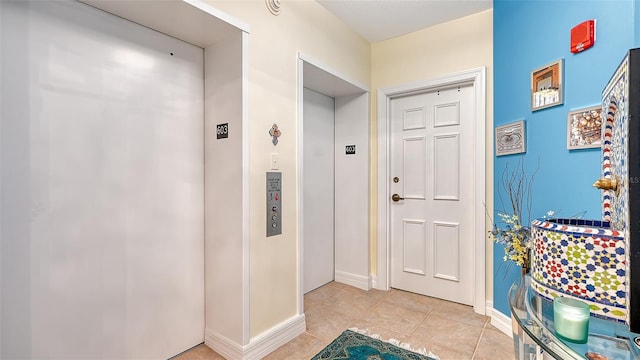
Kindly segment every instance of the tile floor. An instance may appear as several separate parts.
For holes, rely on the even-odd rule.
[[[267,356],[264,360],[306,360],[311,358],[347,328],[354,327],[367,330],[373,334],[379,334],[384,340],[394,338],[402,342],[409,343],[415,348],[425,347],[444,360],[480,359],[503,360],[515,358],[512,339],[490,325],[490,318],[473,313],[472,307],[398,290],[383,291],[375,290],[365,291],[339,283],[332,282],[305,295],[304,300],[307,331]],[[219,360],[224,358],[205,346],[200,345],[180,355],[172,360]]]

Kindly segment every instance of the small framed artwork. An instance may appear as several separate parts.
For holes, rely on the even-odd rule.
[[[531,72],[531,110],[534,111],[562,104],[563,102],[563,58],[536,69]]]
[[[602,109],[600,105],[580,109],[568,112],[567,129],[567,149],[597,148],[601,146],[601,136],[602,132],[601,128],[602,124],[602,117],[601,115]]]
[[[500,156],[504,155],[522,153],[526,152],[526,147],[525,124],[524,120],[514,122],[497,127],[496,128],[496,156]]]

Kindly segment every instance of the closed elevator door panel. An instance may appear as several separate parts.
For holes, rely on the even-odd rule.
[[[2,358],[65,359],[167,359],[203,341],[204,318],[203,101],[203,50],[194,46],[75,1],[0,1],[2,104],[0,121],[2,190],[0,218],[2,230]]]
[[[305,88],[303,106],[303,212],[303,246],[304,252],[303,267],[303,288],[305,293],[334,280],[334,130],[335,103],[334,99],[309,89]]]

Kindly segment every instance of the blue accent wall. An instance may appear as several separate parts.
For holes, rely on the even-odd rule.
[[[524,118],[526,126],[526,153],[494,157],[494,200],[496,212],[507,209],[508,205],[500,180],[506,165],[512,167],[523,161],[526,172],[532,172],[540,163],[533,187],[531,219],[543,216],[550,210],[556,211],[560,217],[572,217],[584,211],[583,219],[601,219],[600,192],[591,185],[600,175],[600,149],[567,150],[567,111],[600,104],[601,92],[628,49],[640,45],[639,21],[634,21],[640,14],[639,5],[632,0],[618,1],[592,1],[494,0],[494,121],[495,127]],[[532,70],[550,63],[560,58],[564,58],[564,104],[534,112],[530,111],[530,76]],[[519,274],[519,268],[503,263],[504,250],[500,245],[494,245],[494,308],[508,316],[507,291]],[[596,19],[596,41],[594,47],[577,54],[570,53],[570,29],[588,19]]]
[[[637,0],[633,2],[634,10],[634,18],[635,31],[635,47],[640,47],[640,19],[640,7],[640,2]]]

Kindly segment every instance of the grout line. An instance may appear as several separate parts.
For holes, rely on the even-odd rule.
[[[423,316],[421,320],[417,322],[417,324],[410,330],[408,335],[406,336],[408,337],[412,336],[419,327],[426,319],[428,315],[425,313],[423,313]]]
[[[486,325],[482,327],[482,330],[476,342],[476,344],[473,351],[471,359],[475,359],[481,340],[483,337],[485,333],[486,329]]]
[[[326,346],[332,342],[332,340],[330,340],[327,344],[325,340],[318,337],[306,331],[305,333],[312,337],[320,342],[320,349],[316,348],[318,347],[314,347],[306,354],[305,355],[304,359],[309,359],[320,351]]]

